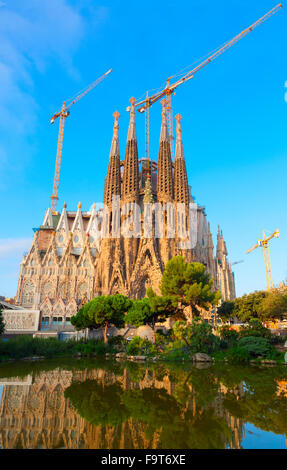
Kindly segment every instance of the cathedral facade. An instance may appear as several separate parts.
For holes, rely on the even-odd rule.
[[[130,120],[124,161],[120,159],[119,144],[119,113],[114,113],[114,128],[104,192],[104,206],[98,209],[94,203],[90,211],[83,211],[80,202],[76,211],[68,211],[65,203],[61,212],[52,213],[51,208],[46,211],[43,223],[35,232],[30,250],[22,259],[15,303],[25,308],[40,310],[42,324],[69,324],[71,316],[76,313],[80,305],[98,295],[119,293],[135,298],[144,298],[147,287],[151,286],[158,294],[162,274],[165,264],[171,257],[180,254],[189,262],[197,261],[204,264],[214,280],[214,289],[220,289],[223,301],[235,298],[234,278],[227,256],[226,243],[218,226],[216,250],[215,254],[212,236],[204,207],[195,204],[188,184],[181,130],[181,116],[177,114],[176,142],[175,157],[173,162],[167,125],[166,106],[162,102],[162,116],[158,160],[138,159],[138,152],[135,119],[135,100],[131,98]],[[194,241],[188,245],[182,241],[188,238]]]

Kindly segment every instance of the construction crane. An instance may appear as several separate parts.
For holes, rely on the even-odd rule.
[[[111,73],[113,69],[110,69],[87,88],[83,91],[79,93],[76,97],[66,104],[66,102],[63,103],[61,110],[54,114],[50,121],[52,125],[60,116],[60,121],[58,138],[57,151],[55,170],[54,180],[53,185],[53,192],[51,198],[51,205],[52,213],[56,213],[56,211],[58,196],[59,181],[61,164],[63,141],[65,119],[69,116],[70,112],[69,109],[82,98],[88,93]]]
[[[270,236],[266,237],[264,229],[263,232],[263,238],[258,240],[256,245],[255,245],[245,252],[248,254],[254,250],[259,247],[262,247],[263,250],[265,267],[267,284],[267,290],[269,290],[273,288],[274,287],[272,277],[271,264],[270,259],[269,246],[269,242],[273,237],[278,238],[279,236],[279,231],[277,228]]]
[[[168,78],[165,88],[151,96],[146,95],[145,99],[142,100],[135,103],[135,106],[140,113],[145,112],[145,158],[149,161],[149,108],[156,102],[166,97],[166,108],[168,112],[168,126],[172,157],[173,155],[173,147],[172,143],[173,139],[172,120],[172,113],[171,96],[175,91],[178,86],[193,78],[196,73],[213,61],[224,52],[252,31],[268,19],[282,8],[282,4],[278,4],[262,17],[231,40],[225,43],[202,62],[194,68],[186,73],[178,80],[174,83],[170,85],[170,80],[177,75],[175,75]],[[130,107],[126,109],[129,111]]]

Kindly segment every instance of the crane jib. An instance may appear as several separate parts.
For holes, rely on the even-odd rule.
[[[51,205],[52,213],[55,213],[57,204],[60,172],[63,142],[65,118],[69,116],[70,112],[69,110],[71,107],[73,105],[89,92],[112,72],[112,68],[94,82],[87,88],[82,92],[77,95],[67,106],[65,102],[63,103],[61,111],[53,115],[50,121],[53,124],[57,118],[60,117],[60,122],[58,138],[57,150],[55,170],[53,185],[53,193],[51,197]]]
[[[141,113],[148,110],[151,105],[156,102],[162,97],[166,95],[170,94],[181,84],[194,77],[194,74],[203,68],[214,60],[240,40],[269,18],[283,7],[282,4],[278,4],[272,9],[250,26],[244,30],[239,34],[226,43],[220,48],[213,53],[199,65],[190,71],[185,74],[182,78],[177,81],[172,85],[169,84],[169,78],[167,81],[168,86],[159,92],[148,98],[148,103],[146,99],[135,103],[134,105]],[[149,114],[147,111],[145,114],[146,123],[145,127],[146,131],[146,141],[148,141],[147,136],[149,133]],[[171,103],[169,103],[168,112],[168,121],[172,123],[172,108]],[[172,130],[171,128],[170,140],[172,143],[173,139]],[[148,149],[146,149],[145,153],[148,159],[149,158]],[[127,108],[128,111],[131,108]],[[173,151],[173,146],[171,150]]]

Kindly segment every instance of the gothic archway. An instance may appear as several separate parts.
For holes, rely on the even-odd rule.
[[[138,281],[136,291],[136,298],[141,299],[145,297],[147,289],[152,286],[152,284],[149,276],[146,274]]]
[[[22,299],[22,303],[24,307],[32,307],[34,303],[35,293],[35,286],[33,282],[31,281],[27,281],[24,286],[23,290]]]

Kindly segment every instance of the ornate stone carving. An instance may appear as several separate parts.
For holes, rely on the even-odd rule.
[[[26,281],[23,288],[22,301],[22,305],[26,307],[32,307],[35,299],[35,285],[32,281],[28,280],[29,281]]]
[[[39,310],[3,310],[3,317],[5,325],[5,333],[20,331],[38,331],[39,316],[40,312]]]

